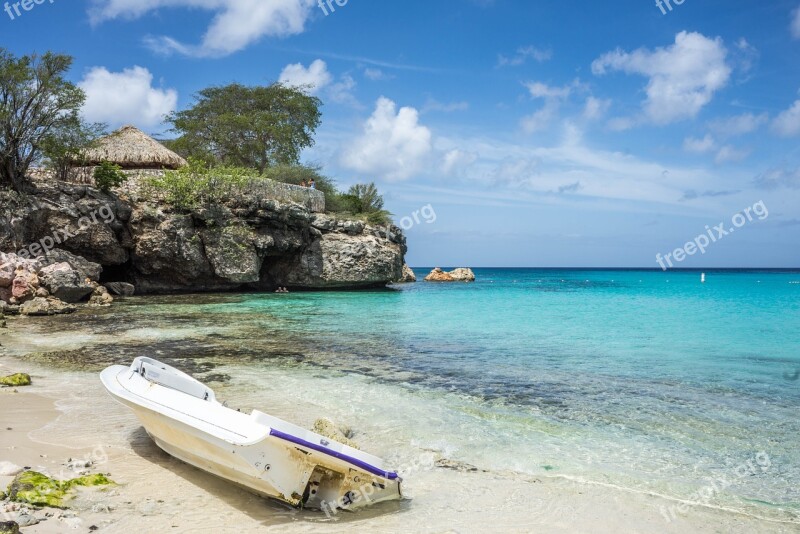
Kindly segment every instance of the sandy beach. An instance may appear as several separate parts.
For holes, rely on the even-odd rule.
[[[434,465],[438,456],[415,451],[422,460],[405,477],[407,500],[400,503],[387,503],[359,513],[343,513],[330,519],[320,512],[298,511],[255,496],[227,482],[170,458],[153,444],[131,413],[108,397],[94,373],[56,368],[7,354],[29,343],[17,324],[12,335],[7,330],[1,338],[6,354],[0,358],[0,375],[22,370],[33,375],[32,387],[0,390],[1,460],[63,478],[76,476],[63,466],[71,459],[89,459],[94,462],[89,471],[107,473],[118,485],[107,490],[85,490],[70,505],[70,511],[42,510],[34,514],[43,521],[22,531],[26,533],[85,532],[253,532],[428,532],[672,532],[677,533],[798,532],[797,526],[701,506],[691,506],[667,520],[663,510],[681,504],[673,500],[597,484],[589,484],[556,476],[532,476],[511,472],[490,472],[456,463]],[[276,415],[306,419],[313,419],[314,413],[302,414],[302,407],[295,413]],[[13,519],[16,513],[6,506],[6,516]],[[269,407],[272,399],[264,397],[261,407]],[[47,341],[38,337],[39,347]]]

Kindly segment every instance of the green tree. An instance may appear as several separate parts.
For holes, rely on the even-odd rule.
[[[42,140],[42,153],[45,165],[53,171],[58,179],[65,180],[68,176],[70,168],[74,166],[85,166],[84,150],[92,146],[95,141],[106,133],[106,125],[99,123],[85,123],[76,116],[58,126]]]
[[[128,179],[127,175],[122,172],[122,168],[120,166],[108,161],[103,161],[95,168],[93,177],[94,177],[96,185],[100,190],[107,193],[113,188],[121,185]]]
[[[379,193],[377,187],[373,182],[368,184],[358,184],[351,187],[347,194],[358,201],[358,213],[374,213],[382,211],[384,207],[384,202],[383,198]]]
[[[314,144],[313,135],[321,121],[320,100],[299,90],[276,83],[272,85],[251,87],[236,84],[220,87],[210,87],[199,92],[192,108],[171,114],[168,119],[178,137],[168,145],[186,158],[191,157],[213,164],[257,169],[261,174],[270,166],[298,164],[301,151]]]
[[[60,131],[68,131],[80,123],[79,112],[86,98],[82,90],[64,78],[72,63],[71,56],[46,53],[40,56],[34,54],[17,58],[5,49],[0,49],[0,185],[12,186],[18,191],[23,191],[27,182],[26,174],[32,164],[41,158],[43,148],[49,138]]]

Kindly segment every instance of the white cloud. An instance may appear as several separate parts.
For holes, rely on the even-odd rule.
[[[785,137],[791,137],[800,135],[800,100],[797,100],[789,109],[782,112],[775,118],[772,124],[773,130],[778,134]]]
[[[800,5],[792,12],[791,27],[791,32],[794,39],[800,39]]]
[[[647,117],[653,122],[659,124],[669,124],[683,119],[694,118],[712,99],[716,92],[726,86],[733,71],[726,61],[727,50],[720,38],[710,39],[698,33],[684,32],[677,34],[674,45],[652,51],[643,48],[630,53],[619,50],[605,54],[592,63],[592,72],[600,76],[610,71],[622,71],[629,74],[639,74],[650,78],[646,90],[647,98],[643,105]]]
[[[342,163],[345,167],[362,173],[377,175],[389,181],[398,181],[408,179],[422,170],[425,161],[432,151],[432,133],[428,128],[420,124],[418,111],[411,107],[403,107],[398,110],[395,102],[382,96],[377,102],[375,111],[364,124],[362,136],[356,139],[343,156]]]
[[[716,147],[716,143],[713,137],[708,133],[704,138],[700,139],[691,137],[685,138],[683,145],[684,150],[688,152],[699,153],[706,153],[712,151]]]
[[[747,134],[756,131],[763,125],[769,121],[769,116],[765,113],[757,115],[750,113],[746,113],[741,115],[713,120],[709,123],[709,127],[716,133],[721,136],[730,137]]]
[[[586,120],[596,120],[602,118],[607,112],[611,105],[611,100],[605,99],[601,99],[591,96],[589,96],[586,101],[583,115]]]
[[[513,66],[520,66],[527,62],[528,59],[532,59],[540,63],[550,60],[552,57],[552,51],[538,48],[531,46],[518,48],[516,54],[510,58],[503,55],[498,55],[498,67]]]
[[[116,73],[111,72],[103,67],[94,67],[78,85],[86,94],[86,100],[82,112],[85,119],[92,122],[106,122],[113,126],[131,123],[144,127],[150,127],[162,124],[164,116],[174,111],[177,105],[178,93],[173,89],[160,89],[152,87],[153,75],[145,68],[137,66]]]
[[[306,68],[301,63],[287,65],[280,74],[279,81],[286,85],[294,87],[305,87],[310,94],[316,94],[322,89],[331,83],[333,78],[328,70],[325,62],[319,59],[317,59]]]
[[[539,82],[528,82],[523,85],[525,85],[533,98],[549,98],[562,99],[566,98],[570,95],[575,84],[562,87],[549,86],[549,85]]]
[[[362,107],[353,94],[353,91],[357,85],[357,84],[353,77],[348,74],[343,74],[339,81],[331,85],[328,90],[327,93],[331,100],[337,103],[342,104],[349,105],[357,108]]]
[[[449,151],[445,154],[443,159],[442,170],[445,174],[449,175],[458,170],[462,169],[478,160],[479,156],[478,154],[471,152],[466,152],[459,149],[454,149]]]
[[[521,125],[524,131],[528,133],[533,133],[547,129],[558,116],[559,104],[553,101],[548,101],[542,108],[531,114],[524,117],[521,122]]]
[[[573,82],[574,83],[561,87],[553,86],[540,82],[530,82],[524,83],[532,98],[545,100],[543,107],[531,114],[524,117],[521,121],[521,125],[524,131],[528,133],[533,133],[547,129],[559,115],[560,108],[563,101],[569,98],[574,89],[582,87],[578,79]]]
[[[749,156],[750,150],[738,149],[730,145],[722,146],[715,156],[715,162],[718,164],[733,162],[738,162],[743,160]]]
[[[364,76],[370,80],[375,81],[381,81],[391,79],[394,77],[389,75],[388,75],[380,69],[376,68],[365,68],[364,71]]]
[[[215,15],[199,45],[187,45],[169,37],[156,37],[145,40],[152,48],[165,53],[175,52],[195,56],[224,56],[240,50],[266,36],[279,38],[302,33],[315,5],[316,0],[109,0],[93,0],[89,11],[91,20],[95,24],[108,20],[120,18],[139,18],[150,12],[164,8],[192,8],[212,11]]]

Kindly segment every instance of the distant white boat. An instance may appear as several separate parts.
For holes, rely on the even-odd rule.
[[[101,372],[101,380],[108,391],[116,400],[132,409],[154,442],[167,453],[185,462],[250,489],[259,494],[277,499],[296,507],[333,511],[339,508],[352,510],[382,501],[402,499],[401,480],[396,472],[388,470],[381,459],[256,410],[249,415],[229,408],[217,401],[213,391],[197,380],[174,368],[150,358],[140,357],[130,367],[112,366]]]
[[[701,275],[701,283],[705,283],[706,281],[706,275],[707,274],[703,273]]]

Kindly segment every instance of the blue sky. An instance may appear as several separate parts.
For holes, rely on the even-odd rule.
[[[408,226],[415,212],[430,204],[436,212],[435,222],[420,221],[408,230],[410,264],[420,266],[657,266],[656,253],[670,253],[722,221],[728,229],[735,214],[762,201],[769,211],[677,265],[684,267],[800,267],[800,0],[671,2],[666,14],[650,0],[604,2],[495,0],[349,1],[323,11],[314,0],[48,0],[25,11],[0,13],[1,45],[18,54],[54,50],[75,56],[71,77],[88,92],[85,117],[118,126],[130,122],[151,133],[164,136],[163,114],[190,105],[195,92],[212,84],[308,83],[325,104],[316,146],[303,154],[304,161],[318,163],[342,185],[375,180],[384,192],[389,209]]]

